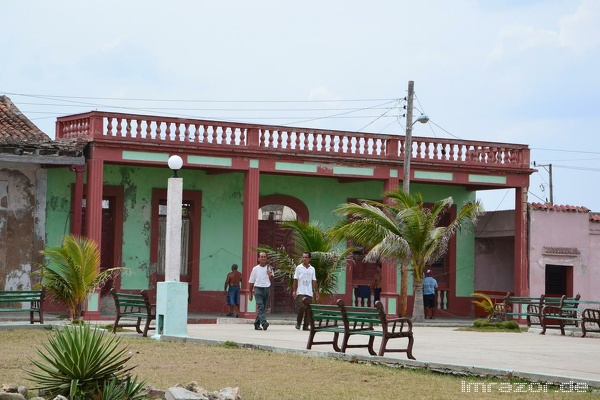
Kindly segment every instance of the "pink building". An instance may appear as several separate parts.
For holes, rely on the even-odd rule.
[[[599,291],[600,283],[600,215],[594,214],[584,207],[566,206],[533,203],[528,205],[528,288],[530,296],[549,295],[562,295],[573,296],[580,293],[582,299],[598,301],[600,297]],[[489,212],[479,220],[476,230],[475,287],[477,291],[496,292],[500,293],[514,292],[513,280],[514,272],[514,210]]]

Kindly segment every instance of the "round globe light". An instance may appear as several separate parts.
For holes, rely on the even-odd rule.
[[[176,171],[181,169],[183,165],[183,161],[181,157],[178,155],[172,155],[168,160],[168,165],[171,170]]]

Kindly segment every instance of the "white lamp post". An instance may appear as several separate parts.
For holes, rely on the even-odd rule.
[[[168,166],[173,172],[173,176],[168,179],[166,231],[165,244],[165,281],[157,283],[157,306],[156,337],[163,335],[187,337],[188,282],[180,282],[181,264],[181,242],[182,212],[183,179],[178,176],[178,171],[183,167],[183,159],[177,155],[172,155],[168,161]]]

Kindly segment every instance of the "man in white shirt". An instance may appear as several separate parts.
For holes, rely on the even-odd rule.
[[[316,271],[310,264],[311,254],[308,252],[304,252],[302,256],[302,263],[296,267],[294,278],[293,291],[292,295],[295,299],[298,312],[297,317],[297,322],[295,328],[299,330],[304,319],[303,330],[309,330],[308,307],[304,302],[304,299],[309,298],[309,304],[312,300],[313,296],[318,300],[318,292],[316,276]]]
[[[255,330],[267,330],[269,323],[265,316],[265,310],[268,302],[271,283],[273,279],[273,274],[272,267],[267,264],[267,256],[265,252],[259,252],[259,264],[252,269],[249,280],[249,300],[252,301],[254,295],[256,299],[257,312],[257,316],[254,323]]]

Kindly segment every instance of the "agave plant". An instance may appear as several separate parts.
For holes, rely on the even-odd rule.
[[[346,257],[354,248],[349,248],[341,252],[335,249],[338,241],[333,240],[318,222],[287,221],[282,223],[282,228],[291,229],[294,237],[294,248],[290,253],[283,247],[275,249],[268,246],[259,246],[256,251],[265,252],[271,261],[279,267],[275,270],[275,278],[286,280],[291,287],[295,271],[303,252],[311,252],[311,264],[315,269],[319,293],[319,301],[323,301],[327,297],[336,293],[339,274],[346,264]]]
[[[64,238],[62,245],[46,249],[42,252],[47,258],[49,263],[41,267],[42,284],[46,286],[47,291],[52,294],[53,298],[67,306],[74,323],[78,321],[88,296],[92,292],[103,284],[118,271],[124,268],[116,267],[100,271],[100,253],[97,243],[90,239],[73,235],[69,235]]]
[[[37,353],[41,356],[42,360],[30,360],[39,370],[26,371],[32,381],[37,385],[34,389],[42,389],[51,396],[62,395],[71,400],[98,399],[114,399],[133,400],[142,398],[145,394],[143,387],[145,382],[132,378],[130,372],[134,368],[124,366],[131,357],[127,355],[127,348],[120,348],[121,337],[107,334],[104,330],[92,329],[89,324],[67,326],[62,330],[58,330],[53,336],[49,336],[48,343],[42,343],[45,352],[38,349]]]

